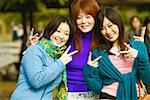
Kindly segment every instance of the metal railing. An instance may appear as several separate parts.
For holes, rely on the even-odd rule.
[[[19,57],[21,49],[21,42],[17,42],[19,41],[15,42],[11,42],[5,43],[0,43],[0,69],[3,68],[4,68],[12,64],[20,62],[19,61]]]

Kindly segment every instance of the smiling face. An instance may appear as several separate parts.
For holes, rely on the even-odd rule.
[[[108,18],[104,17],[103,24],[103,28],[102,26],[101,32],[102,34],[105,38],[106,39],[111,42],[113,42],[113,43],[118,41],[119,33],[119,27],[115,24],[112,23]]]
[[[50,40],[57,46],[60,47],[64,46],[67,42],[69,38],[70,32],[70,28],[68,24],[64,22],[62,22],[58,27],[56,31],[50,36]]]
[[[79,30],[84,33],[90,32],[93,28],[95,23],[95,21],[92,15],[87,14],[81,10],[80,11],[78,17],[77,15],[76,23]]]

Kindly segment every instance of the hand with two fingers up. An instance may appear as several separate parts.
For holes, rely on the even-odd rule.
[[[134,40],[140,41],[144,42],[144,38],[146,30],[146,26],[144,26],[143,28],[142,26],[141,35],[142,36],[133,36]]]
[[[92,54],[93,53],[89,52],[88,60],[87,64],[96,68],[98,67],[98,60],[102,57],[100,56],[98,57],[93,60],[90,58],[92,58]]]
[[[131,59],[135,59],[136,58],[138,54],[138,50],[137,50],[133,48],[128,44],[125,42],[124,41],[124,45],[125,45],[127,49],[123,51],[120,51],[120,54],[122,54],[127,58]]]
[[[71,45],[69,45],[69,46],[59,59],[60,60],[64,63],[64,65],[68,64],[71,60],[72,62],[72,55],[76,54],[78,51],[78,50],[73,51],[69,53],[68,53],[71,47]]]
[[[38,41],[42,36],[42,34],[39,35],[39,33],[37,33],[33,35],[34,31],[34,28],[32,28],[29,34],[26,44],[27,47],[31,45],[33,45],[37,43]]]

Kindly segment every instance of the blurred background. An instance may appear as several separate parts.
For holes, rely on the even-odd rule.
[[[25,49],[25,43],[29,32],[32,27],[34,27],[39,33],[42,32],[45,26],[52,17],[59,14],[64,15],[69,15],[70,13],[69,7],[72,0],[0,0],[0,100],[9,100],[11,94],[15,87],[17,80],[19,68],[19,61],[20,63],[22,53]],[[101,6],[110,6],[115,8],[120,14],[124,23],[126,32],[130,29],[131,25],[130,26],[131,17],[133,16],[137,16],[139,17],[141,21],[141,26],[143,23],[143,19],[144,21],[145,17],[150,15],[150,0],[97,0]]]

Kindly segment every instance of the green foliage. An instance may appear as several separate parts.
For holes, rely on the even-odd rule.
[[[18,4],[23,4],[27,1],[31,1],[35,4],[37,9],[35,10],[33,10],[33,23],[34,27],[42,26],[44,27],[48,22],[51,18],[52,17],[56,15],[68,15],[69,13],[69,9],[67,8],[60,8],[62,7],[68,3],[69,0],[1,0],[0,3],[0,7],[4,7],[4,10],[7,9],[13,5],[15,5],[16,2],[18,2]],[[113,7],[119,12],[121,16],[126,27],[128,28],[130,24],[130,17],[134,15],[138,15],[143,21],[146,15],[147,16],[149,14],[149,10],[145,9],[148,8],[142,5],[143,4],[139,5],[134,4],[136,5],[131,4],[133,5],[110,5]],[[0,20],[6,21],[5,22],[5,24],[7,28],[6,31],[7,33],[11,33],[11,29],[10,25],[11,21],[14,21],[16,24],[21,22],[21,15],[18,11],[17,13],[15,12],[11,13],[5,12],[4,13],[0,13]],[[61,7],[55,8],[47,8],[47,7],[44,2],[44,1],[51,4],[56,4],[60,6],[62,6]],[[101,4],[104,1],[102,0],[96,0]],[[0,25],[0,33],[2,29],[2,28]],[[31,7],[29,10],[31,9],[32,11]]]

